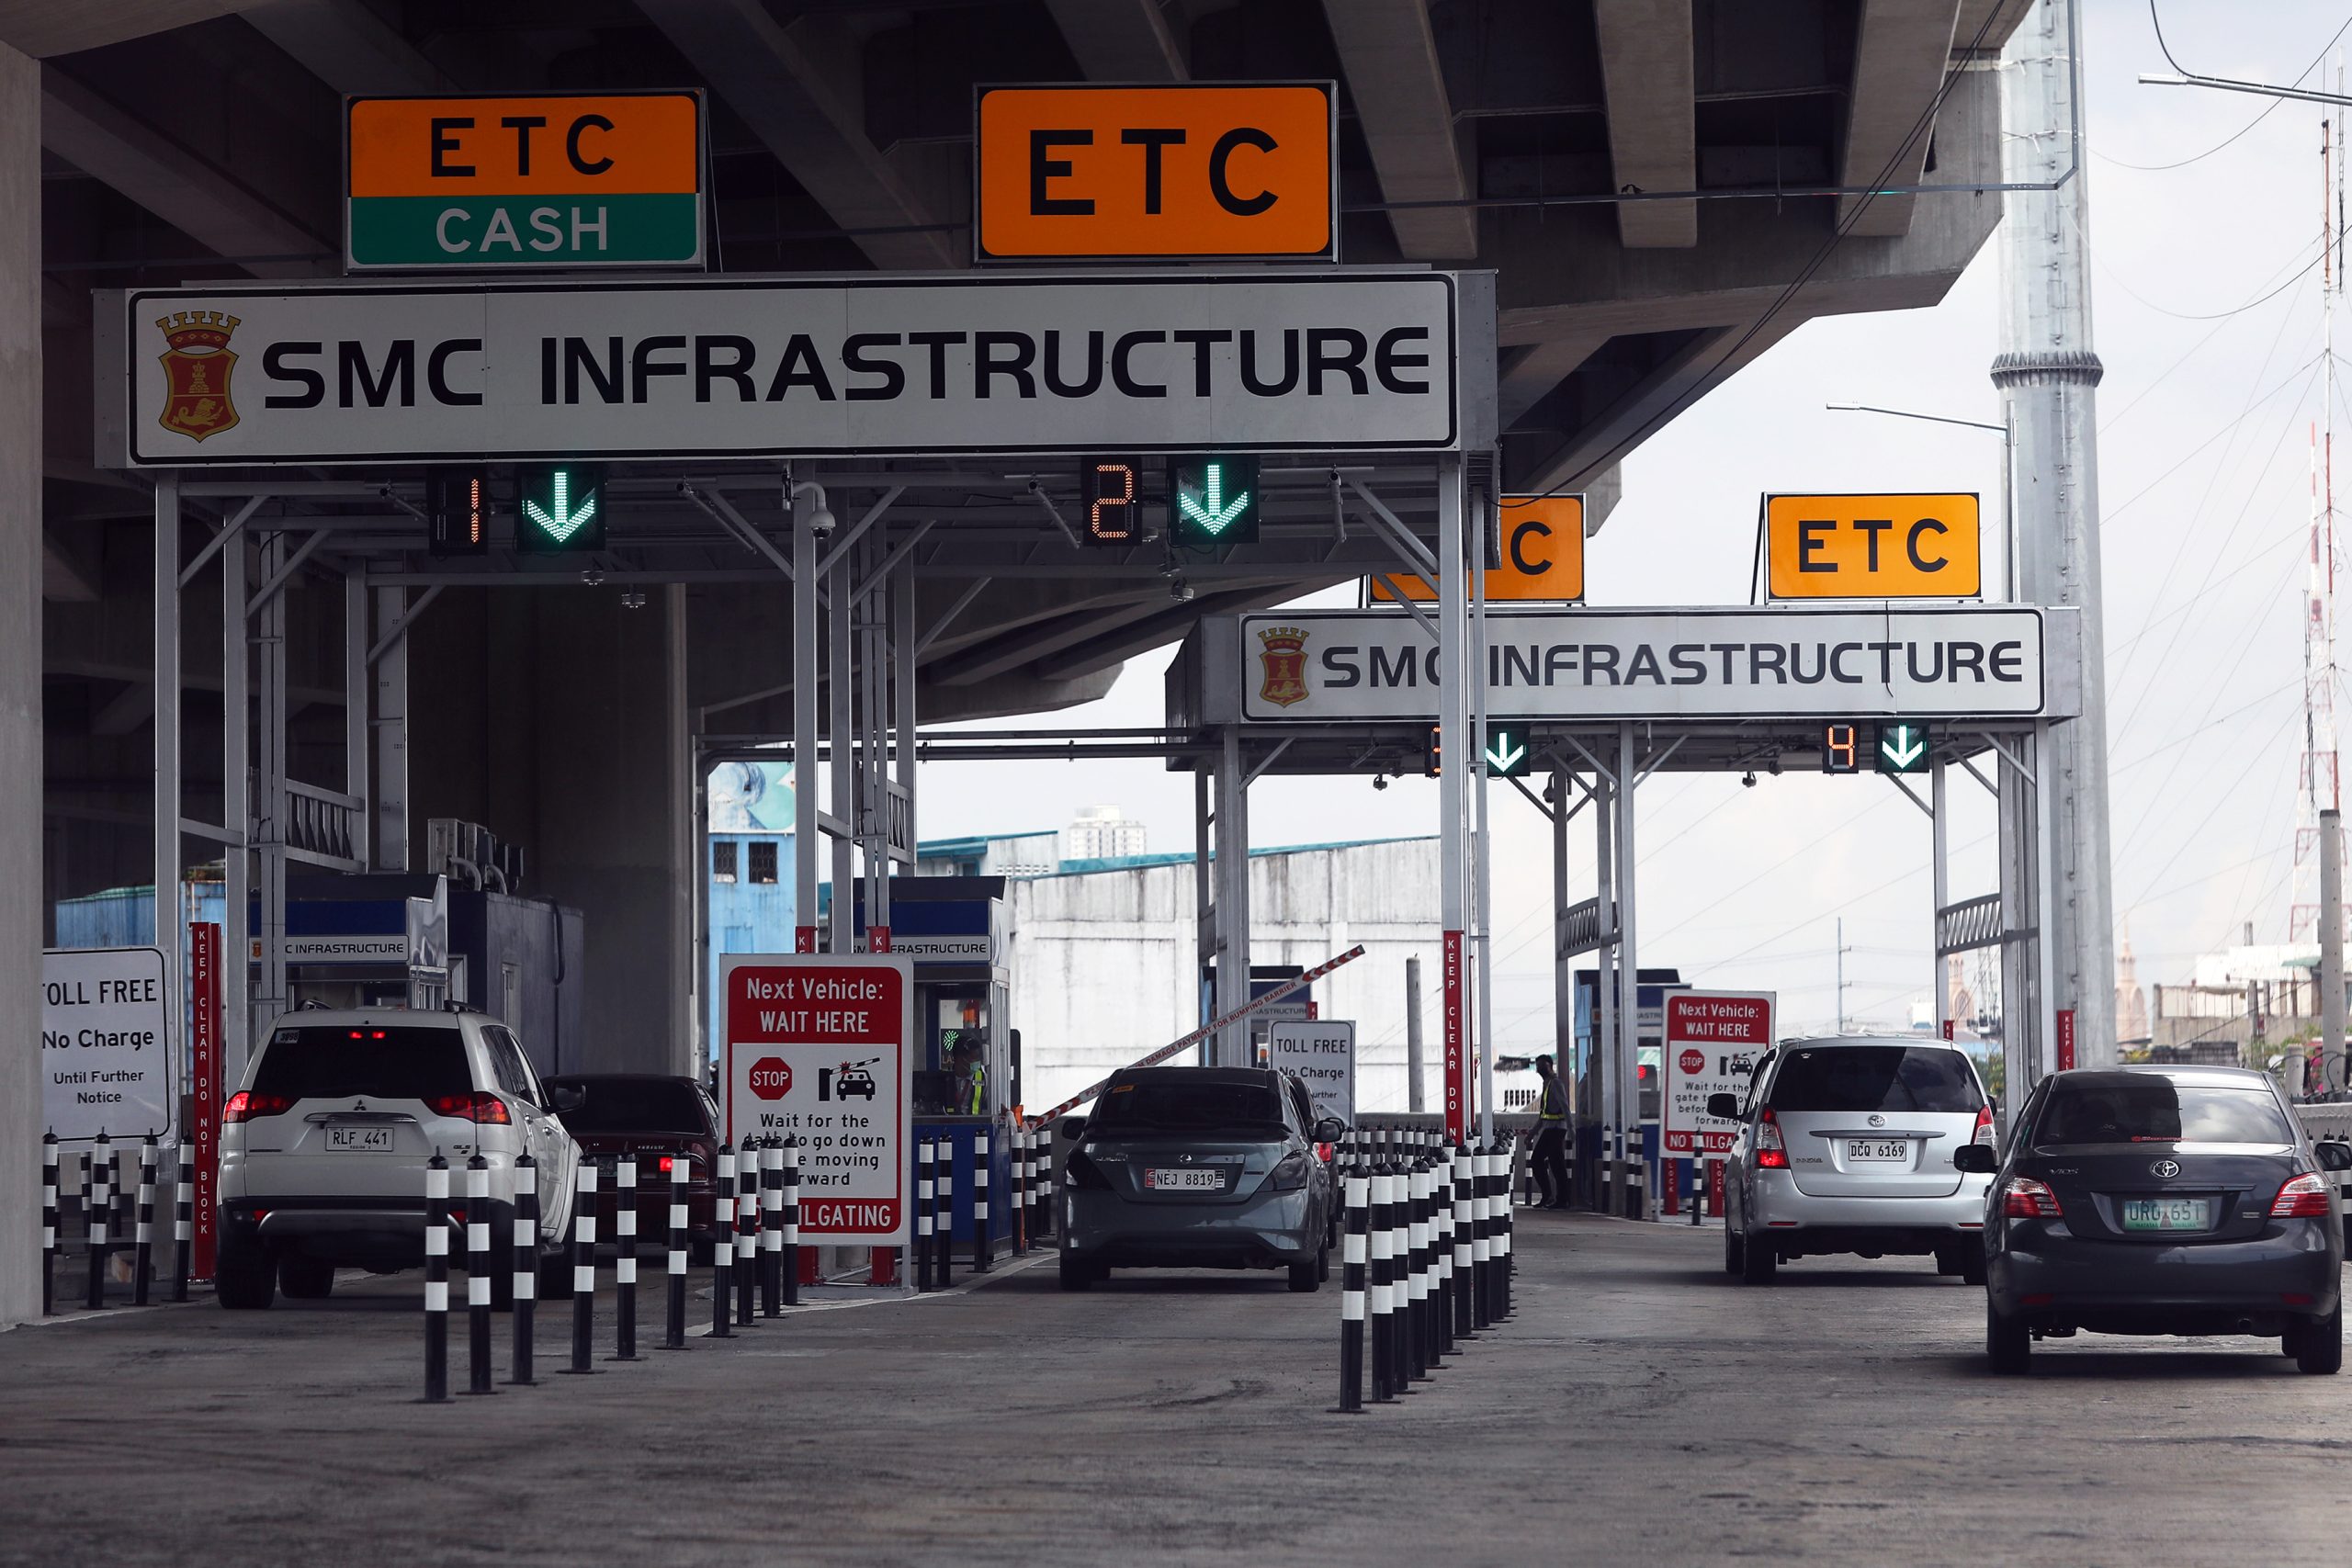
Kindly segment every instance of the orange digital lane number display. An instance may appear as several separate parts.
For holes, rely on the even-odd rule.
[[[1141,458],[1134,456],[1089,457],[1080,462],[1080,502],[1085,509],[1084,542],[1091,545],[1125,546],[1137,542],[1142,533],[1139,520]]]
[[[1823,771],[1827,773],[1851,773],[1859,771],[1858,725],[1848,723],[1825,726],[1824,761]]]

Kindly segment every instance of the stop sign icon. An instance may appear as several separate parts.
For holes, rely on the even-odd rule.
[[[1702,1052],[1694,1048],[1686,1048],[1679,1055],[1679,1062],[1680,1069],[1686,1076],[1696,1077],[1702,1073],[1705,1066],[1705,1058]]]
[[[763,1100],[775,1100],[783,1098],[791,1089],[792,1075],[789,1066],[781,1058],[770,1056],[760,1059],[751,1069],[749,1082],[752,1092]]]

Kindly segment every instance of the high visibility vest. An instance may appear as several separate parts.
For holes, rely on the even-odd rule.
[[[1539,1120],[1548,1122],[1564,1122],[1566,1118],[1565,1099],[1559,1080],[1555,1077],[1548,1077],[1544,1080],[1539,1109]]]

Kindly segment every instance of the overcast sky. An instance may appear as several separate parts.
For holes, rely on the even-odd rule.
[[[2135,82],[2165,65],[2143,0],[2087,0],[2085,16],[2095,344],[2107,369],[2098,395],[2117,916],[2128,925],[2143,982],[2184,980],[2197,954],[2242,939],[2284,941],[2290,907],[2311,425],[2321,414],[2320,106]],[[1745,604],[1759,492],[1975,490],[1985,495],[1990,533],[1998,493],[1998,435],[1822,409],[1850,400],[1988,421],[2000,416],[1986,368],[1997,349],[1997,236],[1936,309],[1811,321],[1643,446],[1625,464],[1623,502],[1589,548],[1589,602],[1623,605]],[[1883,780],[1657,778],[1640,795],[1640,962],[1678,966],[1693,984],[1776,988],[1785,1028],[1829,1024],[1836,1013],[1836,920],[1844,919],[1848,1018],[1902,1023],[1930,985],[1928,820]],[[1154,850],[1190,847],[1190,779],[1145,762],[928,766],[922,793],[924,837],[1061,827],[1083,803],[1113,803],[1149,824]],[[1495,922],[1498,1038],[1505,1045],[1550,1040],[1548,828],[1529,803],[1498,785]],[[2185,70],[2275,83],[2294,80],[2347,21],[2347,6],[2288,0],[2160,0],[2166,39]],[[1435,832],[1435,792],[1417,778],[1376,793],[1365,779],[1264,780],[1251,791],[1252,834],[1260,846]],[[1112,696],[1054,719],[1078,727],[1159,723],[1164,653],[1133,661]],[[1993,890],[1989,803],[1954,774],[1955,898]],[[1571,899],[1590,895],[1591,832],[1581,818],[1572,831]]]

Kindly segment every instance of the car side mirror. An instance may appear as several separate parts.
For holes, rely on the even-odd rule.
[[[1714,1118],[1736,1121],[1740,1119],[1740,1106],[1737,1095],[1725,1092],[1717,1092],[1709,1095],[1706,1104],[1707,1114]]]
[[[1346,1124],[1337,1118],[1326,1117],[1316,1121],[1313,1131],[1313,1139],[1318,1143],[1337,1143],[1344,1137],[1348,1130]]]
[[[2328,1140],[2315,1145],[2315,1154],[2322,1168],[2327,1171],[2341,1172],[2352,1169],[2352,1144]]]
[[[1059,1136],[1066,1141],[1076,1141],[1082,1135],[1086,1123],[1086,1119],[1079,1116],[1070,1116],[1063,1119],[1058,1127]]]
[[[561,1086],[548,1090],[550,1108],[559,1114],[578,1110],[584,1104],[586,1096],[582,1089],[574,1086]]]
[[[1996,1151],[1986,1145],[1971,1143],[1959,1147],[1953,1151],[1952,1163],[1956,1169],[1964,1174],[1990,1174],[1997,1170],[1999,1162]]]

